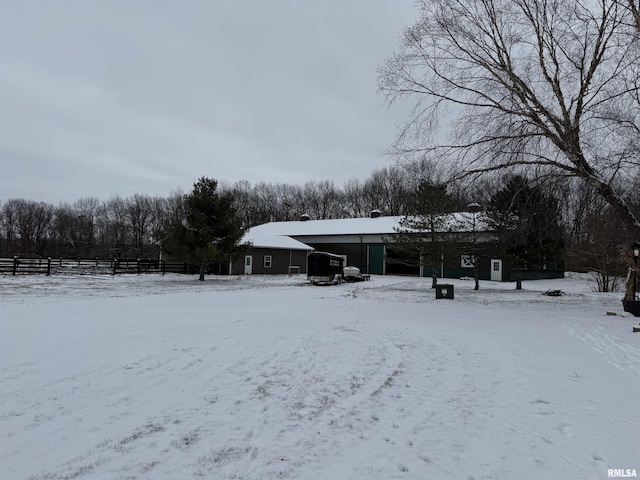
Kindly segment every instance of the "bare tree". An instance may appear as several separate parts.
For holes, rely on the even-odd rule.
[[[16,204],[12,199],[4,203],[0,212],[0,228],[3,236],[2,254],[6,255],[12,251],[14,247],[14,243],[18,236]]]
[[[253,192],[251,183],[246,180],[242,180],[236,182],[231,185],[221,182],[220,189],[223,192],[230,192],[234,199],[234,206],[237,210],[243,221],[243,225],[247,228],[258,224],[255,218],[255,209],[253,203]],[[182,198],[184,195],[181,191],[180,195],[172,195],[172,198]]]
[[[300,213],[307,213],[314,219],[325,219],[338,218],[342,210],[341,206],[342,202],[342,192],[338,190],[332,180],[322,180],[320,181],[312,180],[305,183],[302,189],[302,196],[301,203],[306,207],[305,211]]]
[[[416,188],[418,183],[409,187],[407,176],[404,169],[399,166],[392,166],[373,171],[369,178],[365,181],[362,190],[364,198],[364,203],[369,212],[377,208],[387,215],[402,215],[405,205],[409,198],[408,191],[412,188]]]
[[[298,201],[302,196],[302,187],[298,185],[287,184],[285,183],[281,183],[277,185],[278,196],[280,207],[280,213],[278,219],[280,221],[287,221],[298,220],[301,214],[305,213],[303,206],[298,203]]]
[[[616,187],[621,180],[640,167],[640,59],[638,9],[634,0],[418,0],[420,16],[414,25],[405,30],[400,49],[379,70],[379,86],[389,103],[408,97],[417,100],[413,113],[392,149],[395,154],[421,158],[433,158],[448,165],[452,176],[472,178],[489,171],[524,168],[542,169],[547,174],[576,177],[594,188],[617,213],[632,232],[640,232],[640,222]],[[438,123],[443,117],[452,126],[453,141],[440,141],[437,137]]]
[[[76,234],[82,245],[81,250],[85,255],[94,250],[96,223],[97,212],[100,206],[100,200],[94,197],[84,197],[75,202],[73,206],[77,217]]]
[[[141,256],[145,254],[145,247],[151,243],[151,229],[153,218],[153,210],[152,201],[148,196],[140,194],[135,194],[126,200],[125,214],[128,227],[133,239],[133,250],[137,256]]]
[[[47,244],[51,236],[53,225],[54,208],[50,204],[22,199],[11,199],[3,204],[3,220],[2,224],[7,245],[7,250],[10,254],[29,255],[43,255],[47,250]]]
[[[109,255],[120,258],[128,256],[130,243],[130,235],[127,226],[127,202],[119,196],[111,197],[104,205],[104,208],[100,211],[101,217],[101,222],[104,228],[104,239]]]
[[[351,178],[344,183],[343,190],[343,196],[345,204],[344,207],[344,212],[346,217],[365,217],[368,213],[364,205],[363,192],[363,186],[359,179],[355,178]]]

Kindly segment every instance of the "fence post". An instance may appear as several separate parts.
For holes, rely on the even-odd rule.
[[[98,257],[96,257],[95,260],[95,266],[97,270],[98,267]]]
[[[138,276],[141,272],[141,259],[139,258],[137,258],[137,270]]]
[[[60,257],[59,260],[59,267],[62,267],[62,257]]]
[[[164,260],[160,260],[160,263],[162,275],[166,274],[165,273],[166,268],[165,266],[166,262]]]
[[[51,271],[51,257],[48,257],[47,262],[47,271],[46,275],[49,276]]]
[[[14,256],[13,269],[13,277],[14,275],[15,277],[18,266],[18,255]]]

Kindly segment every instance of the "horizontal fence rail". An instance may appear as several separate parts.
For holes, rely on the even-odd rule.
[[[25,258],[16,256],[12,258],[0,258],[0,275],[29,275],[33,274],[58,275],[71,274],[75,275],[90,274],[140,274],[157,273],[162,274],[167,273],[198,274],[201,266],[187,262],[168,262],[157,259],[82,259],[48,258]]]

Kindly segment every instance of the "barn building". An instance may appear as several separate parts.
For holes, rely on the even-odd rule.
[[[244,238],[252,240],[253,246],[244,259],[244,269],[241,261],[233,266],[232,273],[277,273],[306,272],[306,262],[302,257],[312,250],[327,252],[343,256],[346,265],[358,267],[363,274],[395,274],[432,276],[432,266],[421,266],[418,258],[410,265],[394,262],[394,241],[398,236],[398,230],[401,226],[402,216],[382,216],[375,209],[368,218],[313,220],[304,215],[297,221],[273,222],[250,228]],[[483,280],[515,281],[515,273],[508,261],[499,256],[494,236],[482,221],[472,222],[472,214],[462,212],[450,215],[451,231],[464,240],[456,254],[442,255],[437,273],[438,277],[457,278],[473,275],[473,263],[468,259],[473,239],[478,259],[479,278]],[[551,278],[561,278],[565,273],[554,264],[543,270],[522,272],[522,279]],[[290,240],[296,243],[284,245]]]

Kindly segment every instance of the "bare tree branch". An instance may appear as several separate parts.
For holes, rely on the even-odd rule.
[[[603,0],[584,2],[571,0],[419,0],[420,19],[405,31],[400,48],[379,71],[379,86],[388,103],[407,98],[417,101],[412,114],[393,147],[393,154],[408,158],[430,158],[449,167],[452,178],[477,175],[485,172],[537,165],[554,170],[559,175],[574,175],[590,185],[624,218],[627,226],[640,232],[640,223],[614,187],[618,179],[630,175],[640,167],[640,91],[640,25],[635,0]],[[451,122],[454,142],[444,142],[438,135],[439,121]]]

